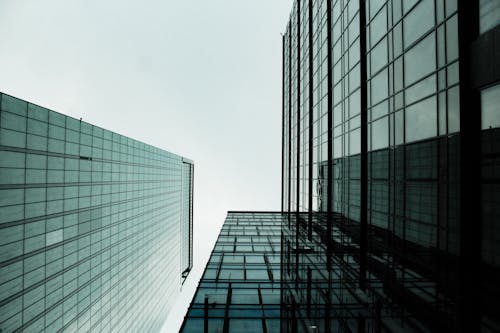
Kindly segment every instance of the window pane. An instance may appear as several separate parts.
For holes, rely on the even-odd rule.
[[[385,38],[372,50],[370,58],[371,60],[371,73],[373,74],[375,73],[387,64],[387,38]]]
[[[372,77],[371,85],[371,89],[372,97],[371,104],[374,105],[384,99],[388,96],[387,68],[385,69],[373,78]]]
[[[435,35],[433,33],[427,37],[407,52],[405,53],[404,57],[405,65],[404,63],[405,75],[405,86],[407,86],[435,70]]]
[[[355,130],[350,132],[349,134],[350,154],[351,155],[359,154],[360,152],[360,130],[359,128]]]
[[[375,45],[375,44],[387,31],[387,21],[386,8],[384,7],[378,14],[370,24],[370,33],[371,45]]]
[[[482,129],[484,129],[500,127],[500,112],[499,108],[500,104],[500,84],[499,84],[481,91],[481,107]]]
[[[453,18],[449,19],[446,23],[446,31],[447,57],[448,63],[458,58],[458,35],[457,18],[456,14]]]
[[[436,97],[432,97],[406,108],[406,117],[405,121],[406,129],[406,142],[410,142],[423,139],[437,135],[436,105]]]
[[[404,119],[403,117],[404,115],[402,110],[395,113],[395,143],[396,145],[401,144],[403,143],[404,125]]]
[[[384,117],[372,123],[372,150],[383,148],[388,146],[388,135],[389,137],[388,128],[388,118]]]
[[[447,93],[448,93],[448,133],[452,133],[460,131],[460,110],[459,89],[457,85],[456,87],[449,89]]]
[[[500,1],[496,0],[480,0],[480,11],[479,15],[480,23],[480,33],[483,33],[496,26],[500,23]]]
[[[411,87],[406,89],[405,94],[405,100],[406,104],[410,104],[414,102],[435,92],[436,90],[436,80],[435,75],[433,75],[419,82]]]
[[[232,332],[239,333],[237,332],[246,333],[251,332],[256,333],[263,332],[261,319],[230,319],[229,330],[231,332]]]
[[[404,42],[405,48],[409,46],[432,27],[434,26],[434,1],[430,0],[423,0],[404,18]]]

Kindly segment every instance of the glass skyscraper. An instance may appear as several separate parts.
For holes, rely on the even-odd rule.
[[[227,216],[188,312],[180,331],[184,333],[207,332],[218,332],[267,333],[279,331],[280,327],[281,281],[280,275],[282,214],[278,212],[228,212]]]
[[[281,218],[274,220],[281,225],[280,237],[272,237],[273,248],[281,248],[279,272],[273,267],[274,282],[279,275],[280,314],[269,327],[265,309],[237,313],[249,321],[236,327],[242,332],[500,332],[500,307],[496,304],[500,296],[500,126],[500,2],[493,0],[467,1],[443,0],[296,0],[283,39],[282,199]],[[227,273],[224,258],[235,254],[240,236],[232,226],[237,219],[240,228],[252,227],[256,222],[249,212],[244,219],[229,214],[183,326],[184,332],[238,332],[230,323],[234,318],[231,279],[219,281],[221,272]],[[252,289],[259,286],[242,280],[243,272],[237,280]],[[258,306],[277,305],[262,298]],[[266,265],[259,267],[266,281]],[[215,302],[210,295],[224,295]]]
[[[500,130],[500,63],[498,55],[500,36],[500,5],[499,1],[415,0],[308,0],[295,2],[283,40],[283,157],[282,209],[288,216],[288,226],[284,228],[282,302],[295,305],[284,308],[282,326],[283,332],[306,332],[314,326],[314,332],[454,331],[473,332],[500,331],[500,313],[495,303],[500,297],[497,282],[500,276],[500,186]],[[313,250],[297,256],[293,249],[304,246]]]
[[[0,95],[0,332],[157,332],[162,326],[176,293],[192,267],[193,191],[193,161],[5,94]]]

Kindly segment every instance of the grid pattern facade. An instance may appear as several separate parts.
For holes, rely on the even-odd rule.
[[[497,47],[500,36],[500,5],[495,1],[483,0],[471,5],[455,0],[307,0],[294,2],[283,41],[283,157],[282,208],[288,218],[283,231],[282,300],[284,306],[282,330],[286,332],[373,331],[442,331],[465,330],[463,317],[475,317],[474,331],[500,331],[500,315],[493,301],[500,293],[494,282],[500,277],[497,221],[500,217],[499,158],[500,98]],[[473,183],[482,186],[472,187],[466,178],[474,163]],[[474,213],[464,213],[463,205],[470,205]],[[476,58],[468,59],[471,48]],[[468,274],[466,267],[477,272]]]
[[[242,332],[263,333],[278,332],[280,328],[280,292],[281,228],[282,218],[281,213],[259,212],[228,212],[227,216],[212,253],[180,331],[185,333],[204,332]]]
[[[192,225],[192,162],[170,153],[81,121],[4,94],[0,94],[1,115],[0,122],[0,332],[155,332],[160,329],[169,309],[171,299],[180,287],[181,273],[192,264],[192,252],[183,253],[190,258],[180,260],[182,248],[191,248],[192,238],[180,233],[185,224]]]

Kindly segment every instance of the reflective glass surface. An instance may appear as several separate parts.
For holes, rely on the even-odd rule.
[[[76,119],[55,112],[5,94],[0,95],[0,332],[155,332],[160,329],[175,296],[192,263],[191,243],[192,239],[192,162],[181,157]]]
[[[281,297],[280,285],[281,277],[281,231],[283,218],[281,213],[261,212],[228,212],[227,216],[185,319],[181,331],[185,333],[208,332],[279,332]]]
[[[282,250],[282,331],[348,332],[411,331],[418,326],[417,330],[442,331],[458,329],[459,262],[461,258],[460,211],[464,203],[460,201],[461,185],[460,132],[464,113],[480,112],[461,104],[460,88],[462,72],[459,47],[469,48],[458,33],[460,3],[455,0],[377,0],[364,2],[345,0],[319,1],[295,1],[284,36],[283,194],[282,207],[287,219],[283,229]],[[481,324],[485,331],[498,331],[500,315],[492,303],[499,291],[490,285],[498,276],[498,245],[500,232],[495,223],[499,219],[498,180],[498,130],[498,86],[489,82],[489,88],[481,90],[483,158],[475,163],[482,163],[483,210],[476,213],[483,216],[481,267],[488,273],[480,287],[483,298]],[[495,1],[484,0],[479,3],[481,32],[497,27]],[[312,116],[314,126],[304,130],[302,120]],[[303,153],[312,151],[312,164],[303,158]],[[304,101],[310,96],[314,99],[312,110]],[[305,14],[311,10],[313,14],[312,26]],[[307,60],[308,52],[313,52],[312,66]],[[362,39],[366,39],[366,52],[362,54]],[[365,179],[360,177],[364,164],[367,170]],[[306,40],[313,35],[312,49]],[[365,128],[367,137],[364,143],[361,134]],[[361,8],[365,13],[365,26],[362,22]],[[361,262],[363,252],[367,255],[366,263]],[[361,226],[362,212],[367,224]],[[366,194],[362,193],[362,184],[366,185]],[[366,92],[366,103],[360,102]],[[366,275],[366,286],[360,282]],[[367,245],[361,242],[366,235]]]

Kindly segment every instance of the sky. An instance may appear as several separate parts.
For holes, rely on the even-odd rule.
[[[78,0],[0,0],[0,91],[158,147],[194,160],[195,166],[194,213],[194,267],[163,327],[163,332],[177,332],[228,210],[280,210],[281,150],[281,34],[285,30],[293,0]]]

